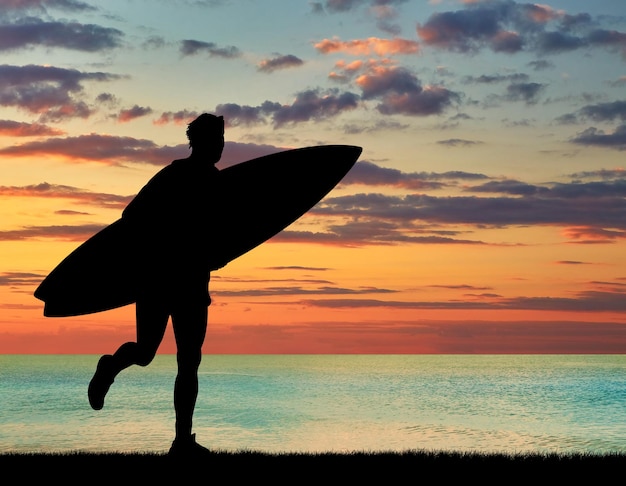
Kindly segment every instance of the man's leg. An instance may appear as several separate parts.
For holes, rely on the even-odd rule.
[[[182,442],[193,441],[192,430],[192,422],[198,391],[198,370],[200,365],[202,353],[202,346],[205,338],[207,326],[208,309],[205,301],[191,304],[186,304],[172,314],[172,320],[177,349],[177,359],[178,369],[174,392],[174,403],[176,418],[176,441]]]
[[[103,407],[105,397],[117,374],[132,365],[147,366],[153,359],[163,338],[169,317],[168,310],[159,302],[139,298],[136,304],[136,327],[137,341],[122,344],[113,355],[105,355],[100,358],[96,371],[89,385],[88,392],[89,402],[93,409],[99,410]]]

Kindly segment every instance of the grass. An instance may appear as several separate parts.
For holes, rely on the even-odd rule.
[[[199,484],[221,482],[235,483],[268,481],[274,484],[332,484],[362,482],[369,484],[405,484],[430,483],[447,484],[451,481],[467,481],[496,484],[518,484],[529,481],[533,484],[570,480],[577,483],[590,481],[594,484],[618,484],[626,467],[626,454],[555,454],[528,453],[520,454],[489,453],[434,452],[418,451],[399,452],[307,453],[269,453],[250,451],[229,452],[215,451],[200,459],[176,460],[160,453],[98,453],[77,451],[69,453],[0,453],[0,467],[6,477],[33,479],[39,477],[47,482],[57,479],[66,484],[140,484],[192,481]]]

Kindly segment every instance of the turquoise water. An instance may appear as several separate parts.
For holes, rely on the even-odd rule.
[[[200,373],[200,389],[194,427],[199,442],[214,449],[235,451],[245,449],[273,452],[444,450],[487,452],[626,452],[626,355],[510,355],[504,356],[462,355],[205,355]],[[147,368],[132,367],[118,376],[101,411],[94,411],[88,406],[86,390],[99,356],[33,356],[1,355],[0,360],[0,451],[165,451],[173,438],[174,415],[172,397],[175,368],[175,356],[160,356]]]

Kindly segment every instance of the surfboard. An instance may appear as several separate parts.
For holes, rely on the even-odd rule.
[[[220,170],[218,194],[220,218],[211,222],[211,231],[218,235],[220,244],[206,250],[218,253],[214,259],[227,263],[250,251],[278,234],[320,202],[348,173],[360,156],[363,148],[349,145],[323,145],[286,150],[246,161]],[[105,311],[135,303],[137,290],[134,275],[137,260],[142,256],[133,241],[137,234],[124,218],[120,218],[85,241],[60,262],[39,285],[33,296],[44,302],[44,316],[51,317],[75,316]]]

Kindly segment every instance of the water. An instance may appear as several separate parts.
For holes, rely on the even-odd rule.
[[[245,449],[278,452],[443,450],[490,452],[626,453],[626,355],[488,355],[205,355],[200,374],[200,392],[193,426],[199,441],[212,449],[236,451]],[[173,437],[174,415],[172,400],[176,358],[169,355],[158,356],[148,368],[132,367],[118,376],[101,411],[93,411],[87,403],[86,390],[99,356],[28,356],[0,355],[0,451],[166,451]]]

